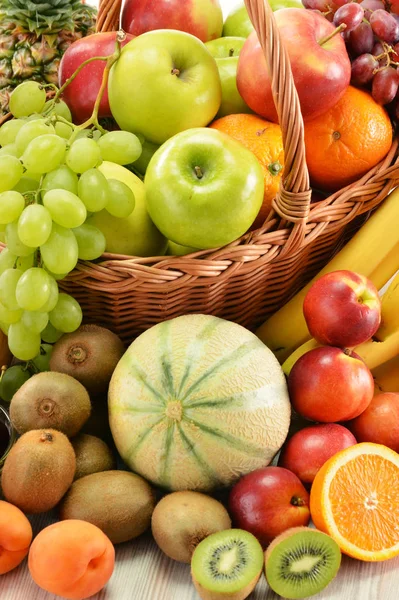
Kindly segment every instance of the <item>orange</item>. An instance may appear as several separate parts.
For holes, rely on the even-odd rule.
[[[265,191],[263,204],[251,229],[261,227],[270,211],[272,201],[275,197],[279,187],[284,164],[284,154],[282,134],[280,125],[269,122],[255,115],[247,114],[230,114],[215,121],[209,126],[223,132],[240,142],[256,156],[262,167],[264,178]]]
[[[318,529],[330,535],[338,544],[345,554],[364,561],[383,561],[399,554],[399,454],[383,445],[371,443],[360,443],[342,450],[327,461],[316,475],[310,492],[310,509],[313,522]]]
[[[386,156],[392,145],[392,126],[386,110],[376,102],[368,92],[349,86],[340,100],[329,110],[318,117],[306,122],[304,126],[305,136],[306,158],[312,185],[317,188],[325,190],[335,191],[357,180],[375,166]]]

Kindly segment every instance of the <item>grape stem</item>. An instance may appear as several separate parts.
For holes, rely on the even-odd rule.
[[[125,40],[126,34],[122,29],[117,34],[116,38],[115,49],[112,55],[108,57],[104,71],[100,88],[96,99],[91,117],[79,126],[77,126],[69,140],[69,144],[72,144],[80,131],[86,129],[92,125],[94,125],[103,134],[108,133],[99,123],[98,118],[98,114],[101,102],[102,99],[107,87],[109,76],[112,66],[116,63],[120,56],[121,50],[121,42]]]

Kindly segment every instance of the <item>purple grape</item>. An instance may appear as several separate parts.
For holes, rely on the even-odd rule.
[[[385,6],[382,0],[362,0],[362,2],[360,2],[360,6],[362,6],[365,12],[365,18],[369,20],[370,16],[373,10],[374,11],[380,9],[385,9]]]
[[[333,5],[337,7],[340,7],[346,4],[347,4],[353,0],[333,0]]]
[[[370,53],[372,51],[374,44],[374,35],[372,30],[370,24],[366,22],[362,22],[360,25],[350,32],[349,37],[349,45],[351,50],[354,55],[359,56],[366,53]]]
[[[399,83],[399,77],[395,68],[388,66],[375,74],[372,83],[372,95],[374,99],[378,104],[383,105],[389,104],[395,97],[398,91]]]
[[[388,62],[388,55],[383,46],[382,43],[378,42],[373,46],[371,53],[374,56],[380,56],[382,57],[378,59],[379,65],[380,67],[387,66]]]
[[[395,19],[391,14],[384,10],[378,9],[372,13],[369,20],[371,26],[374,33],[379,39],[388,43],[392,43],[398,40],[399,36],[399,25]]]
[[[333,21],[334,25],[338,26],[342,24],[346,24],[346,31],[353,31],[359,26],[362,21],[364,17],[364,9],[360,5],[355,2],[351,2],[340,7],[335,13]]]
[[[317,10],[321,12],[325,12],[328,11],[329,7],[329,0],[303,0],[303,5],[308,9],[313,9]]]
[[[351,82],[355,84],[362,85],[369,83],[373,79],[374,75],[374,71],[378,66],[378,62],[372,54],[367,53],[362,55],[358,57],[352,62],[351,69]]]

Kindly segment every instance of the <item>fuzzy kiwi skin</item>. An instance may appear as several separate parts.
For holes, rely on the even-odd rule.
[[[199,595],[202,600],[245,600],[252,592],[255,588],[260,578],[262,571],[260,571],[248,585],[243,588],[239,591],[231,594],[214,592],[203,587],[195,578],[192,573],[192,580],[195,587]]]
[[[70,519],[76,519],[89,522],[100,528],[114,544],[128,541],[142,534],[150,526],[152,513],[155,506],[155,495],[150,485],[140,476],[127,471],[112,470],[88,475],[75,481],[70,488],[59,508],[59,515],[61,520]]]
[[[72,484],[76,467],[76,460],[73,448],[69,440],[62,432],[50,429],[42,429],[29,431],[21,436],[12,448],[7,457],[1,475],[1,485],[5,499],[19,508],[27,514],[34,514],[48,511],[56,506]]]
[[[116,469],[116,461],[112,452],[105,442],[99,438],[91,435],[81,433],[70,441],[74,449],[76,457],[76,465],[75,480],[94,473]]]
[[[35,374],[22,385],[13,397],[10,406],[10,418],[15,429],[21,434],[34,429],[50,428],[59,430],[69,437],[72,437],[78,433],[90,416],[91,410],[90,398],[85,388],[74,378],[61,373],[53,373],[48,371]]]
[[[126,349],[120,338],[114,333],[100,326],[87,324],[80,327],[75,332],[63,335],[54,345],[50,361],[50,370],[68,374],[80,381],[88,391],[91,396],[96,395],[107,394],[108,387],[111,377],[116,366]]]
[[[213,498],[202,493],[191,491],[179,491],[164,496],[156,506],[152,516],[151,526],[154,539],[161,550],[169,557],[177,561],[189,564],[196,546],[204,539],[213,533],[231,528],[231,520],[227,511],[222,504]]]

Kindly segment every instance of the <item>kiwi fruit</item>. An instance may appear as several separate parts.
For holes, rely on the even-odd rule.
[[[74,449],[76,457],[76,465],[75,480],[94,473],[116,469],[116,461],[112,452],[105,442],[97,437],[90,435],[81,433],[70,441]]]
[[[50,370],[68,374],[80,381],[88,391],[90,395],[106,394],[111,377],[116,366],[125,351],[125,346],[119,337],[108,329],[95,325],[83,325],[74,332],[64,335],[54,345],[50,361]]]
[[[69,440],[62,432],[50,429],[28,431],[19,438],[10,451],[5,461],[1,476],[1,485],[5,499],[19,508],[27,514],[34,514],[48,511],[57,505],[73,482],[76,466],[76,460],[73,448]]]
[[[296,527],[287,530],[274,539],[267,549],[265,555],[265,568],[266,578],[271,589],[278,594],[289,599],[302,599],[318,593],[326,587],[335,577],[339,569],[341,561],[341,552],[339,546],[330,536],[315,529],[304,527]]]
[[[261,575],[264,563],[264,553],[258,540],[249,532],[239,529],[231,529],[212,534],[199,543],[193,554],[191,564],[191,573],[194,585],[200,597],[204,600],[243,600],[249,596],[254,589]]]
[[[22,434],[30,430],[48,428],[57,429],[69,437],[73,437],[78,433],[90,416],[91,408],[90,398],[87,391],[77,380],[70,376],[62,373],[48,372],[36,373],[18,389],[13,397],[10,406],[10,417],[13,425],[18,433]]]
[[[150,485],[140,476],[127,471],[115,470],[111,470],[88,475],[74,482],[59,507],[59,513],[61,520],[70,519],[76,519],[90,522],[100,528],[114,544],[128,541],[140,535],[150,526],[151,518],[155,505],[155,495]]]
[[[169,557],[179,562],[190,563],[195,548],[201,541],[213,533],[231,528],[231,520],[227,511],[222,504],[213,498],[204,494],[192,491],[177,491],[163,497],[156,506],[152,516],[151,525],[153,537],[161,550]]]

